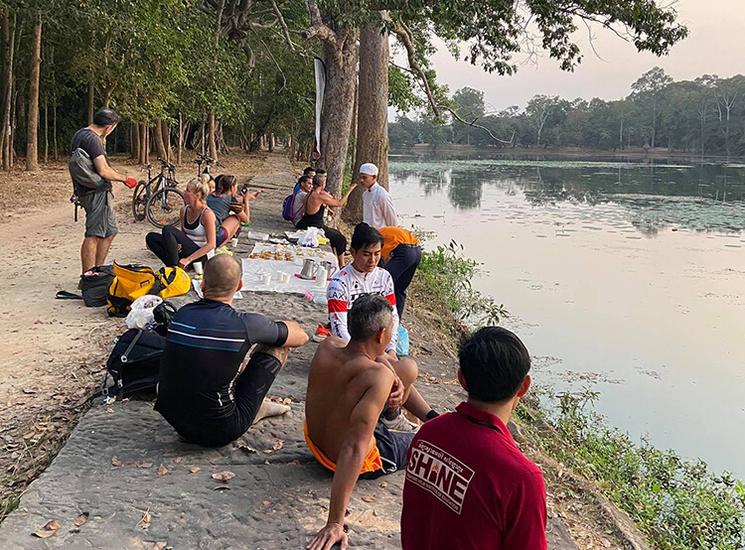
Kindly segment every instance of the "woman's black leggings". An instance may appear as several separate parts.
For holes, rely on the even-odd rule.
[[[325,235],[329,240],[330,245],[335,255],[339,256],[346,252],[347,246],[347,239],[340,231],[322,224],[319,229],[323,229]],[[298,222],[297,229],[301,230],[306,229],[310,226]]]
[[[202,247],[195,243],[182,231],[170,225],[163,227],[161,234],[154,232],[148,233],[145,238],[147,248],[153,252],[167,267],[171,267],[178,266],[179,259],[187,257]],[[206,262],[207,256],[202,256],[194,261]]]

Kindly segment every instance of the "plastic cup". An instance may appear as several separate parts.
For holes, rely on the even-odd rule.
[[[193,265],[195,272],[198,276],[202,276],[203,274],[203,267],[202,262],[193,262],[192,266]]]
[[[231,243],[233,248],[237,248],[238,244],[238,238],[236,237],[232,239]]]

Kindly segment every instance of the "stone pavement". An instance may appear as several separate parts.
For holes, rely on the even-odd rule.
[[[291,412],[282,417],[263,421],[234,443],[219,449],[204,449],[183,442],[152,408],[151,402],[133,400],[105,405],[98,402],[82,419],[53,463],[25,492],[18,508],[0,526],[1,549],[90,548],[242,548],[251,549],[304,548],[311,535],[325,523],[331,475],[314,462],[303,441],[302,424],[307,366],[317,345],[311,343],[291,354],[290,359],[270,391],[270,395],[292,399]],[[349,507],[350,542],[355,548],[399,548],[399,522],[403,476],[402,472],[372,481],[359,481]],[[268,189],[252,211],[253,227],[274,232],[287,229],[280,218],[280,203],[294,177],[289,162],[278,156],[269,156],[265,176],[253,178],[252,184]],[[297,318],[309,333],[326,317],[324,309],[297,296],[249,293],[235,307],[269,313],[276,318]],[[453,378],[453,364],[445,355],[435,352],[417,357],[422,371],[432,383],[423,381],[419,390],[440,409],[451,407],[461,399],[444,380]],[[564,526],[554,517],[549,524],[549,548],[576,549]],[[50,538],[40,539],[31,535],[54,518],[62,527]],[[213,479],[210,474],[231,471],[236,477],[222,483]],[[88,522],[76,528],[72,521],[82,513],[88,514]]]

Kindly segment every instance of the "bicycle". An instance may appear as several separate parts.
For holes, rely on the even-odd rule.
[[[158,158],[160,165],[160,172],[152,177],[152,165],[146,165],[147,180],[141,180],[135,188],[132,203],[133,215],[136,221],[148,220],[154,227],[162,228],[168,225],[174,225],[180,222],[180,212],[185,203],[184,195],[177,187],[178,183],[175,176],[175,165]]]
[[[197,166],[197,177],[205,174],[209,176],[210,180],[215,180],[211,174],[211,166],[214,165],[219,167],[223,167],[224,165],[208,156],[199,154],[193,161]]]

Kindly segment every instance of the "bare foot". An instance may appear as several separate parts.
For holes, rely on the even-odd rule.
[[[276,416],[280,416],[290,411],[290,406],[278,403],[277,403],[265,398],[262,403],[253,421],[252,426],[263,419]]]

